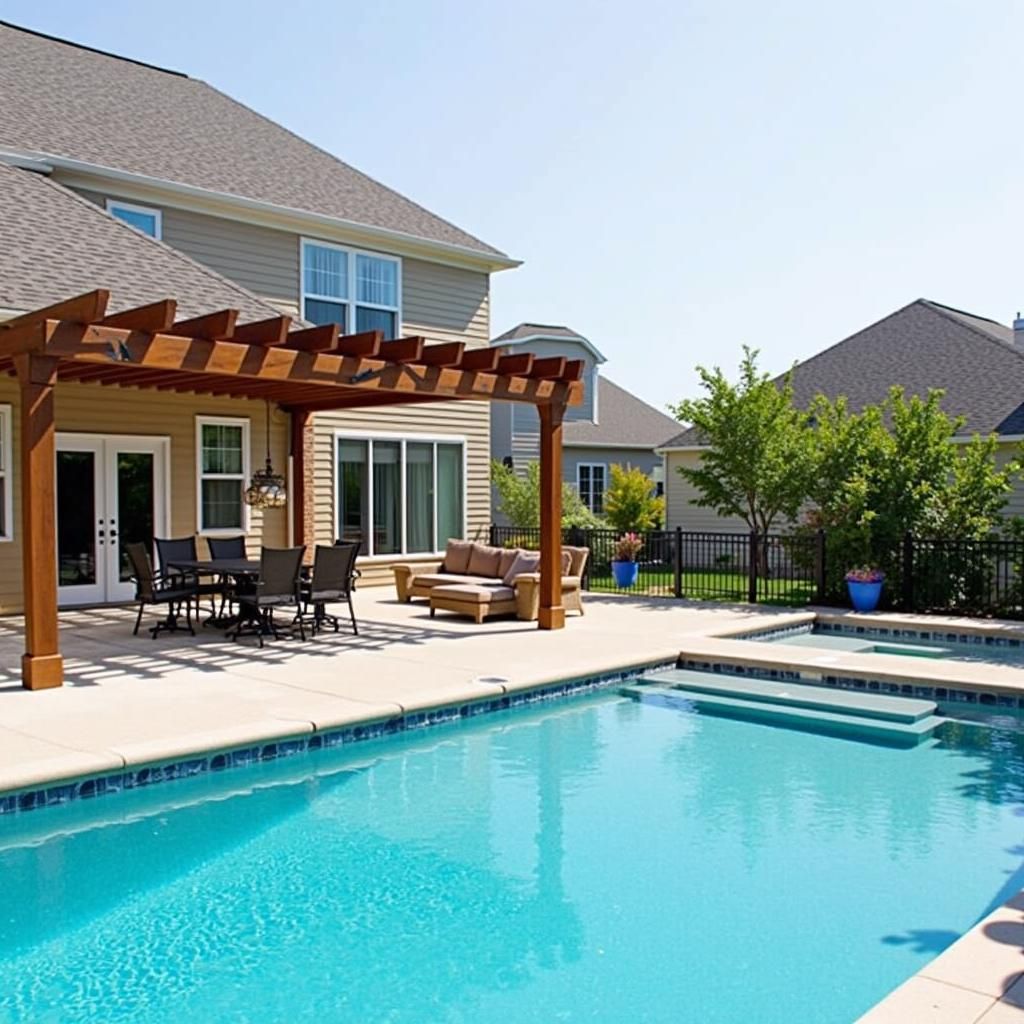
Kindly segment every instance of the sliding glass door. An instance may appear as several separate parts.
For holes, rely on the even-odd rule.
[[[447,439],[337,436],[336,492],[338,536],[343,540],[360,542],[362,554],[378,556],[443,552],[449,538],[463,538],[465,531],[464,472],[464,441]]]

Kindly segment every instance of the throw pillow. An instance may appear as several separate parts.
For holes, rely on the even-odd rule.
[[[512,586],[516,576],[526,573],[534,573],[539,571],[539,554],[531,552],[519,551],[511,565],[503,577],[503,583],[507,586]]]

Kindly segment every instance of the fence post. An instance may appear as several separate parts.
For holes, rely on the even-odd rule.
[[[825,601],[827,588],[826,571],[826,538],[825,531],[819,528],[816,533],[815,568],[816,603],[821,604]]]
[[[748,573],[748,603],[757,603],[758,567],[758,535],[756,530],[751,530],[749,540]]]
[[[902,550],[902,592],[903,610],[909,612],[914,610],[914,546],[912,533],[908,531],[904,536]]]
[[[673,593],[676,598],[683,598],[683,585],[682,578],[683,568],[682,545],[682,529],[680,525],[675,528],[675,534],[673,554]]]
[[[496,524],[492,523],[489,528],[489,545],[493,547],[498,546],[497,535],[498,529]]]

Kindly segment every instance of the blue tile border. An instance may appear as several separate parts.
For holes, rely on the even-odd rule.
[[[233,749],[199,754],[177,761],[138,767],[108,774],[58,782],[43,787],[0,794],[0,817],[84,799],[94,798],[207,773],[229,770],[313,750],[329,749],[454,722],[486,714],[579,695],[617,685],[650,672],[678,667],[676,661],[657,661],[624,669],[565,680],[466,704],[423,710],[380,721],[315,732],[307,736],[284,738]]]

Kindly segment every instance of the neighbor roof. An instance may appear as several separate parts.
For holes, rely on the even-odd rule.
[[[280,311],[234,283],[120,221],[101,208],[43,175],[0,164],[0,309],[23,312],[101,287],[111,290],[118,300],[110,305],[111,312],[172,296],[180,296],[178,311],[182,319],[228,307],[239,309],[242,320],[256,320],[278,315]]]
[[[519,324],[495,338],[491,343],[492,346],[517,346],[539,340],[572,341],[579,343],[591,353],[597,363],[603,363],[607,361],[602,352],[585,336],[565,326],[559,325],[547,325],[523,322]]]
[[[39,157],[58,157],[387,230],[504,258],[504,254],[199,80],[0,22],[0,148]]]
[[[795,404],[805,408],[819,392],[833,398],[844,395],[855,410],[884,399],[892,385],[902,386],[908,394],[925,395],[932,387],[945,390],[943,407],[949,414],[966,416],[965,434],[981,433],[1024,434],[1024,354],[1013,346],[1013,330],[995,321],[921,298],[795,366],[792,379]],[[700,437],[693,427],[668,440],[664,448],[700,445]]]
[[[563,427],[563,443],[570,446],[623,447],[658,447],[678,425],[675,420],[639,399],[629,391],[602,376],[598,380],[598,423],[587,421],[566,421]]]

